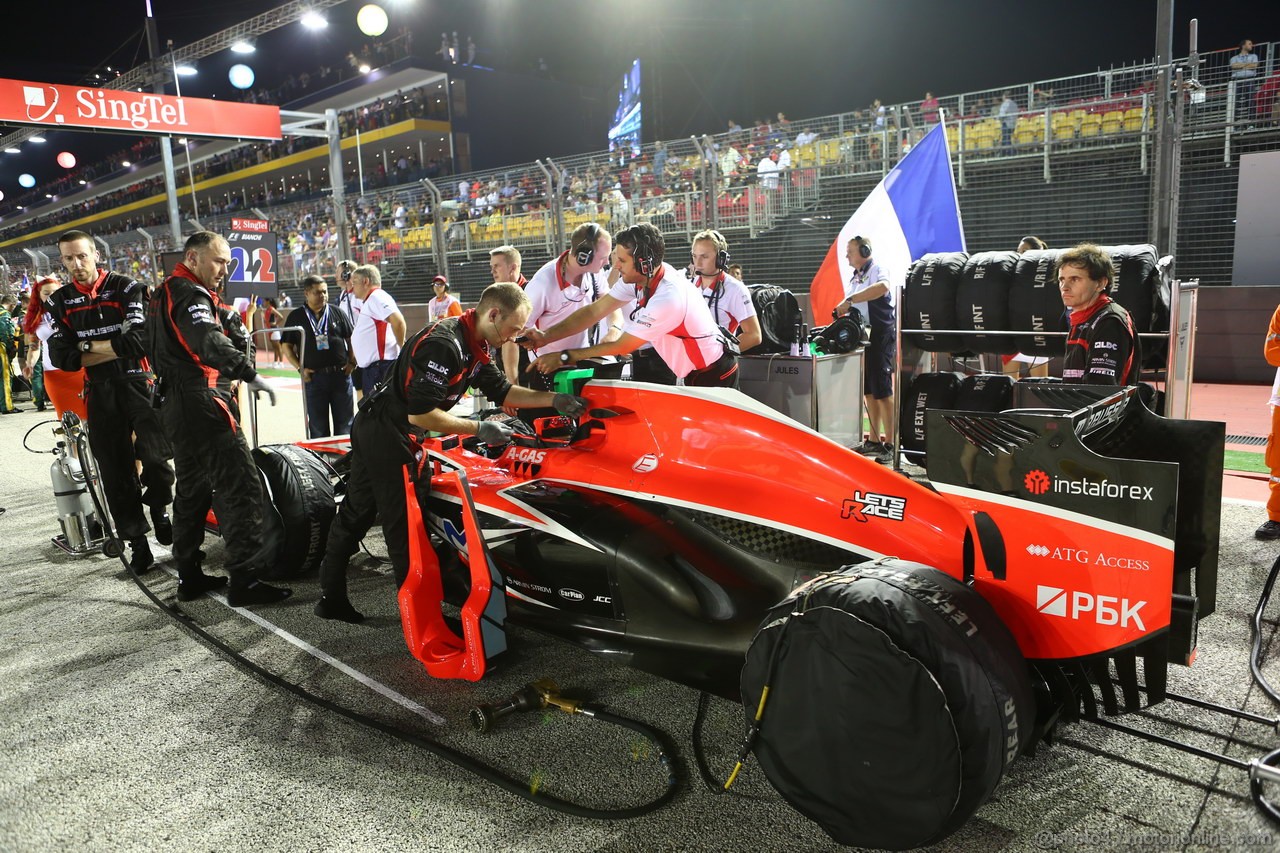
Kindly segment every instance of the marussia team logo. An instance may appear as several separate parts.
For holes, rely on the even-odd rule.
[[[1024,485],[1028,492],[1034,495],[1040,495],[1045,493],[1049,488],[1051,484],[1050,477],[1042,470],[1036,469],[1027,473],[1024,479]]]

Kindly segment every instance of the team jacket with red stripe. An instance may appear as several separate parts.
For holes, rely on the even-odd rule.
[[[410,414],[423,414],[436,408],[448,412],[470,386],[482,390],[492,405],[501,405],[511,387],[504,374],[492,364],[488,346],[476,347],[470,343],[476,323],[475,309],[470,309],[461,316],[444,319],[421,330],[406,342],[398,358],[393,373],[379,393],[391,400],[390,420],[398,424],[404,424]]]
[[[1104,295],[1097,303],[1083,312],[1077,311],[1070,315],[1071,324],[1064,358],[1063,381],[1084,384],[1137,385],[1140,360],[1138,341],[1132,319],[1125,309]]]
[[[103,270],[89,289],[72,282],[51,294],[48,305],[55,331],[49,340],[50,361],[60,370],[74,371],[81,370],[83,354],[78,345],[84,341],[109,340],[118,359],[88,367],[85,373],[90,382],[119,378],[148,378],[149,366],[146,362],[146,289],[143,284],[126,276]]]
[[[243,340],[243,326],[231,318],[235,312],[225,310],[219,299],[196,280],[182,264],[178,264],[174,273],[153,293],[149,307],[151,352],[157,373],[172,386],[202,385],[226,391],[233,380],[251,381],[258,374],[244,349],[233,344],[232,336]]]

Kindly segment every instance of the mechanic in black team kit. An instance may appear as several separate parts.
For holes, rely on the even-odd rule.
[[[568,394],[554,394],[512,385],[491,361],[492,353],[523,331],[530,314],[530,300],[516,283],[496,283],[484,289],[477,307],[424,328],[407,340],[385,382],[364,400],[351,428],[350,473],[346,496],[332,525],[320,574],[322,596],[314,612],[324,618],[358,623],[364,617],[352,606],[347,594],[346,573],[350,557],[379,515],[397,586],[406,580],[409,568],[407,512],[404,479],[405,466],[414,462],[410,434],[414,430],[477,436],[488,444],[504,444],[513,432],[504,422],[461,419],[448,413],[470,386],[481,390],[492,404],[518,407],[553,407],[562,414],[576,418],[585,411],[587,400]],[[419,498],[424,497],[430,481],[419,481]]]
[[[232,384],[239,379],[252,391],[266,393],[274,406],[275,392],[258,375],[246,351],[231,341],[244,330],[233,312],[225,312],[218,292],[231,260],[228,241],[213,232],[201,231],[186,239],[183,261],[152,296],[149,307],[149,341],[163,395],[161,418],[174,447],[177,489],[174,505],[174,565],[179,575],[178,600],[190,600],[225,584],[225,578],[204,575],[200,563],[205,521],[216,491],[216,512],[226,549],[225,568],[231,582],[226,601],[233,606],[273,603],[288,597],[292,591],[258,581],[261,557],[264,498],[258,472],[239,424],[238,400]]]
[[[148,528],[141,506],[148,505],[158,543],[171,544],[173,529],[166,509],[173,496],[174,474],[168,460],[173,453],[150,401],[152,378],[146,359],[146,286],[126,276],[97,268],[98,256],[92,236],[76,229],[61,235],[58,242],[62,262],[73,281],[51,294],[48,305],[55,329],[49,340],[50,361],[60,370],[75,371],[85,368],[89,443],[101,472],[101,482],[118,535],[131,545],[130,564],[136,573],[148,570],[155,563],[147,541]],[[139,480],[135,459],[143,463]]]
[[[1132,319],[1126,310],[1109,297],[1114,272],[1111,257],[1096,245],[1082,244],[1062,253],[1058,263],[1058,283],[1064,306],[1070,313],[1070,329],[1066,343],[1063,373],[1063,381],[1082,384],[1137,385],[1140,366],[1140,348]]]

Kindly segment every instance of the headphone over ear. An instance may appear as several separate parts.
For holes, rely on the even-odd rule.
[[[872,255],[872,250],[868,241],[864,238],[860,236],[856,236],[852,239],[859,244],[859,255],[864,259],[868,258]]]
[[[731,257],[727,249],[727,241],[720,232],[713,230],[709,233],[717,247],[717,251],[715,263],[716,269],[720,271],[727,271]]]
[[[587,235],[573,247],[574,258],[579,266],[586,267],[594,260],[595,248],[601,238],[601,229],[597,223],[586,223]]]

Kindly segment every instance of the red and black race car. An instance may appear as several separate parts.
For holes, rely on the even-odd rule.
[[[963,824],[989,796],[1009,763],[1064,719],[1133,710],[1163,699],[1167,664],[1193,661],[1197,621],[1214,611],[1224,424],[1165,419],[1152,414],[1133,389],[1020,383],[1015,409],[1000,413],[929,411],[929,480],[921,483],[865,458],[737,392],[596,381],[582,389],[592,408],[578,423],[556,417],[497,451],[457,436],[425,441],[416,475],[406,475],[413,566],[399,596],[406,642],[431,675],[476,680],[504,646],[507,620],[570,640],[603,656],[742,701],[748,713],[748,740],[775,788],[843,843],[899,848],[935,842]],[[445,599],[461,604],[463,635],[454,633],[440,611]],[[334,441],[301,443],[332,455]],[[414,483],[427,476],[432,487],[421,499]]]

